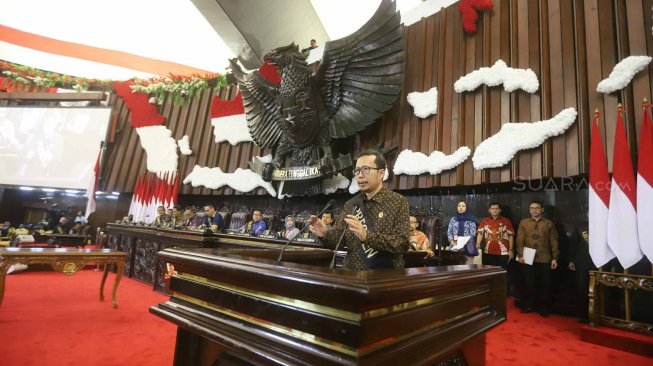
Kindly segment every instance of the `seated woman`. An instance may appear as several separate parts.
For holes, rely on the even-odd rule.
[[[409,216],[410,225],[411,229],[409,236],[409,241],[411,245],[410,250],[421,251],[427,252],[427,257],[430,257],[434,255],[434,253],[431,249],[430,242],[427,236],[422,232],[417,229],[419,224],[415,216]]]
[[[290,215],[288,215],[285,220],[285,229],[282,233],[283,236],[287,239],[292,239],[298,235],[300,231],[295,225],[295,220],[294,216]]]

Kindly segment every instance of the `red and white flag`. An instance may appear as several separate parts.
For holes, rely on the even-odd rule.
[[[610,182],[605,151],[599,130],[598,123],[599,112],[596,112],[591,132],[590,153],[589,180],[589,249],[592,260],[597,267],[601,267],[615,257],[608,244],[607,237],[607,232],[608,210],[610,202]]]
[[[90,179],[87,187],[86,196],[88,200],[85,214],[85,218],[88,220],[89,216],[96,210],[96,192],[98,188],[98,184],[99,166],[101,150],[100,148],[94,169],[92,178]]]
[[[636,191],[634,170],[632,164],[623,120],[622,115],[623,109],[619,107],[615,138],[613,158],[613,170],[607,231],[608,237],[608,244],[617,257],[623,268],[627,269],[642,259],[643,255],[640,248],[638,237],[636,202]]]
[[[637,183],[637,212],[638,232],[640,240],[640,246],[642,251],[647,257],[649,261],[653,261],[653,159],[653,124],[648,109],[651,105],[645,105],[642,126],[640,132],[639,153]]]

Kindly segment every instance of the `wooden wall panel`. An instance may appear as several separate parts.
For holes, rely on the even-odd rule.
[[[631,148],[635,159],[642,113],[641,102],[653,93],[653,72],[651,67],[637,74],[632,83],[621,91],[606,95],[595,92],[598,82],[605,78],[619,61],[629,55],[653,55],[652,16],[653,0],[614,1],[610,0],[496,0],[492,11],[481,13],[476,34],[464,34],[456,3],[405,29],[406,53],[404,86],[398,101],[376,124],[355,136],[334,142],[334,153],[356,153],[382,142],[385,147],[396,146],[399,152],[408,149],[428,155],[436,149],[449,155],[461,146],[475,147],[500,130],[502,125],[509,122],[533,122],[553,117],[565,108],[574,107],[578,112],[577,121],[565,134],[548,140],[541,147],[519,152],[511,163],[499,168],[480,171],[474,169],[471,158],[459,167],[435,176],[392,176],[387,183],[388,188],[399,190],[463,185],[467,186],[546,177],[574,176],[588,173],[589,133],[595,107],[601,112],[600,126],[611,167],[617,103],[624,104],[626,127]],[[216,95],[223,99],[232,99],[238,90],[232,86],[219,90],[207,90],[193,97],[182,107],[166,99],[160,109],[175,140],[188,134],[193,154],[189,156],[180,155],[178,169],[182,181],[196,166],[217,167],[228,173],[247,166],[253,156],[269,154],[252,143],[242,143],[232,147],[229,143],[215,143],[210,120],[211,98]],[[129,113],[120,98],[116,98],[112,108],[119,125],[114,142],[106,148],[101,189],[131,193],[138,175],[145,171],[145,153],[129,120]],[[540,89],[532,95],[523,91],[505,92],[502,86],[483,86],[473,91],[460,94],[453,91],[453,85],[460,77],[481,67],[490,67],[500,58],[512,67],[533,69],[540,82]],[[406,99],[408,92],[429,90],[433,85],[438,88],[438,113],[423,119],[416,117]],[[241,194],[228,187],[214,190],[182,184],[179,194],[198,195],[228,195]],[[247,194],[266,195],[264,188]],[[391,169],[395,159],[391,158],[388,163]]]

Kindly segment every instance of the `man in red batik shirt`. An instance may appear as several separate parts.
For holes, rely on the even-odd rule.
[[[480,248],[482,240],[485,240],[485,248],[483,253],[482,262],[485,265],[495,265],[500,266],[506,269],[509,261],[513,256],[514,230],[511,221],[500,215],[501,211],[501,207],[498,202],[494,202],[489,205],[489,210],[490,216],[483,218],[477,230],[477,247]]]

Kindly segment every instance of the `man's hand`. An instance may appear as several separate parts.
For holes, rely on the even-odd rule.
[[[512,250],[509,250],[508,252],[509,260],[515,259],[514,258],[514,254]]]
[[[524,258],[522,257],[519,258],[519,263],[524,264],[525,262]]]
[[[576,270],[575,265],[575,263],[573,262],[569,262],[568,266],[569,270],[574,271]]]
[[[556,269],[558,265],[557,260],[552,260],[551,263],[551,269],[554,270]]]
[[[351,215],[347,215],[344,220],[348,226],[348,228],[361,242],[365,242],[367,238],[367,231],[359,220],[355,216]]]
[[[428,249],[426,250],[427,254],[424,258],[425,259],[429,258],[434,256],[436,254],[430,249]]]
[[[316,237],[320,238],[324,237],[328,231],[327,225],[319,218],[315,215],[311,215],[308,220],[309,227],[309,231],[311,231]]]

